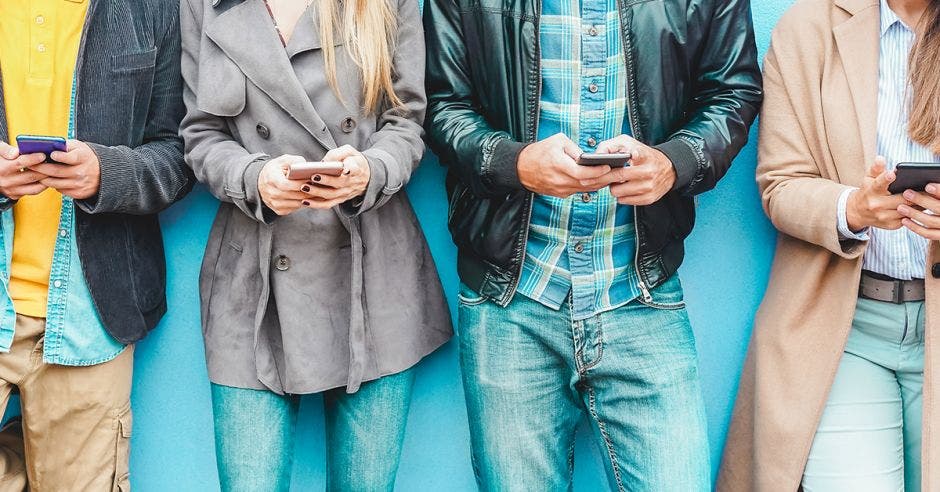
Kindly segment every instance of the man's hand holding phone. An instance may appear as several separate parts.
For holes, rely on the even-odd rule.
[[[17,200],[25,196],[38,194],[46,190],[47,186],[41,183],[46,176],[30,168],[44,161],[46,156],[41,153],[21,155],[17,148],[4,142],[0,142],[0,193],[11,200]]]
[[[584,182],[594,180],[610,172],[610,166],[579,166],[576,161],[582,150],[564,134],[560,133],[526,147],[519,155],[517,166],[520,181],[525,188],[537,194],[565,198],[573,194],[588,191],[596,191],[607,184],[593,186],[583,184]]]
[[[49,155],[53,162],[49,163],[43,162],[33,165],[30,169],[45,176],[40,183],[47,187],[55,189],[64,195],[77,200],[82,200],[94,197],[99,192],[101,172],[99,160],[96,153],[86,143],[75,140],[69,140],[67,144],[67,152],[55,151]]]
[[[630,165],[613,169],[604,175],[594,179],[582,181],[582,185],[598,189],[609,186],[611,194],[623,205],[643,206],[652,204],[659,200],[672,189],[677,178],[673,164],[665,154],[626,135],[622,135],[598,144],[596,152],[600,154],[623,153],[631,155]]]
[[[886,171],[886,162],[884,158],[879,156],[869,169],[863,186],[850,194],[846,206],[846,217],[849,228],[853,231],[860,231],[870,227],[876,227],[881,229],[894,230],[901,228],[903,217],[898,209],[908,201],[900,194],[892,195],[887,188],[897,179],[894,171]]]

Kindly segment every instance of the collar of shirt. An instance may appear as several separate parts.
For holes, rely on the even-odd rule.
[[[900,18],[890,7],[887,0],[881,0],[881,13],[880,34],[882,39],[894,25],[899,24],[904,29],[911,31],[913,30],[903,22]]]

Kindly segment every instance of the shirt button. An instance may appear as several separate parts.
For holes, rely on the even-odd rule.
[[[45,21],[44,16],[40,15],[35,18],[35,20],[36,24],[40,25],[44,24]]]
[[[275,268],[279,271],[285,271],[289,270],[290,266],[290,260],[287,256],[283,255],[279,255],[275,261]]]
[[[591,147],[595,147],[597,144],[597,142],[595,138],[593,137],[591,137],[587,139],[587,145]]]
[[[59,280],[55,280],[53,283],[53,286],[56,288],[61,288],[62,284],[63,283]]]
[[[593,83],[588,86],[588,88],[589,92],[593,93],[597,93],[599,89],[597,85]]]
[[[598,35],[598,31],[596,27],[592,26],[588,31],[589,35],[593,37]]]
[[[586,192],[582,194],[581,198],[584,203],[590,203],[592,199],[591,194]]]
[[[577,242],[574,248],[574,250],[575,252],[581,254],[579,253],[583,253],[585,248],[582,242]]]
[[[41,43],[37,45],[37,51],[41,53],[45,53],[46,51],[46,45],[42,43]]]
[[[68,232],[66,229],[62,229],[59,233],[60,237],[64,238],[68,236]]]

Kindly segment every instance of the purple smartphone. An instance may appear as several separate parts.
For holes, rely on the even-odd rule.
[[[65,139],[60,137],[29,135],[21,135],[16,138],[18,148],[21,155],[39,153],[46,154],[46,162],[54,162],[50,156],[52,152],[56,151],[67,152],[67,143]]]

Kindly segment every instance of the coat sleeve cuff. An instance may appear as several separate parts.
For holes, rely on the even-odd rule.
[[[674,138],[654,147],[669,158],[676,172],[676,180],[673,187],[673,191],[680,190],[684,190],[692,184],[700,168],[700,155],[688,143],[679,138]]]
[[[522,151],[528,144],[517,142],[507,138],[498,138],[492,146],[489,152],[484,148],[483,176],[487,176],[492,186],[503,189],[524,189],[518,174],[518,159]]]
[[[271,160],[266,156],[256,156],[246,167],[242,177],[242,185],[244,192],[244,211],[257,220],[269,225],[274,222],[278,216],[269,208],[264,203],[261,197],[258,185],[260,174],[264,166]]]
[[[354,217],[384,204],[388,198],[402,189],[401,183],[389,189],[388,176],[388,166],[392,156],[384,150],[373,148],[363,152],[370,169],[370,177],[365,193],[361,196],[348,201],[340,206],[340,211],[348,217]]]
[[[89,214],[116,212],[120,212],[120,205],[125,202],[126,193],[137,193],[138,186],[132,157],[120,148],[89,143],[87,144],[98,157],[100,172],[100,181],[98,193],[90,198],[76,201],[76,205]]]

